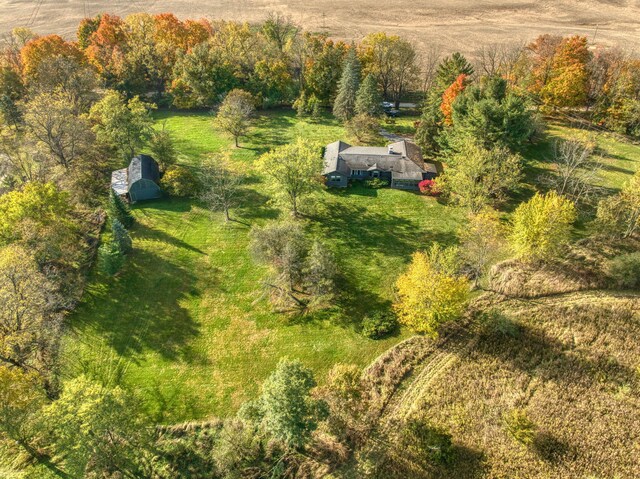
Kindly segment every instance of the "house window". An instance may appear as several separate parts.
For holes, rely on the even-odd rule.
[[[363,176],[364,174],[364,170],[352,170],[352,175],[355,176]]]
[[[379,178],[380,176],[380,172],[378,171],[374,171],[373,170],[372,175],[375,178]]]
[[[340,175],[330,175],[329,178],[330,181],[341,181],[341,179],[342,179]]]

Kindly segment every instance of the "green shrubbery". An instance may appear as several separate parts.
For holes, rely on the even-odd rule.
[[[362,325],[362,334],[371,339],[380,339],[394,332],[398,327],[398,322],[396,318],[392,313],[380,311],[378,311],[364,318]]]
[[[199,181],[190,169],[177,165],[171,165],[166,171],[161,180],[160,185],[165,192],[171,196],[180,197],[191,197],[195,196],[199,193],[200,187]]]
[[[388,187],[390,183],[388,180],[380,178],[375,178],[365,181],[365,186],[369,188],[376,189],[387,187]]]

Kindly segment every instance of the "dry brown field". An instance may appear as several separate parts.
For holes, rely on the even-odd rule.
[[[39,33],[59,33],[72,38],[79,20],[105,11],[120,15],[143,11],[155,13],[172,11],[182,18],[230,19],[253,22],[259,21],[272,11],[289,15],[306,29],[317,31],[324,30],[334,37],[357,40],[369,32],[380,31],[401,35],[415,41],[421,51],[436,48],[445,53],[457,50],[470,54],[482,44],[514,42],[529,40],[543,33],[587,35],[594,43],[609,45],[615,44],[634,51],[640,47],[640,0],[423,0],[419,1],[405,0],[292,0],[288,1],[268,0],[99,0],[0,0],[0,33],[6,33],[16,26],[28,26]]]

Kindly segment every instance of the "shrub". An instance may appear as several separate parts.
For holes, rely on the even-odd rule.
[[[114,275],[121,269],[124,263],[124,257],[116,242],[111,242],[101,245],[98,251],[98,264],[101,271],[109,275]]]
[[[111,190],[110,193],[109,203],[108,207],[111,217],[116,219],[126,228],[131,227],[134,221],[134,218],[128,206],[122,199],[119,195],[116,194],[114,190]]]
[[[391,313],[378,311],[369,316],[365,317],[362,323],[362,335],[371,339],[380,339],[394,332],[398,327],[398,322],[395,316]]]
[[[535,438],[535,424],[529,419],[525,410],[521,409],[515,409],[506,414],[504,419],[508,431],[515,440],[525,445],[531,444]]]
[[[365,182],[365,186],[369,188],[376,189],[377,189],[389,186],[389,181],[385,179],[379,178],[375,178],[368,180]]]
[[[618,286],[622,288],[634,289],[640,287],[640,252],[618,255],[609,262],[607,269],[608,274],[612,277]]]
[[[197,195],[200,186],[196,177],[190,169],[178,165],[174,165],[169,167],[163,176],[160,183],[161,188],[171,196],[180,197],[192,197]]]
[[[131,238],[129,234],[122,224],[118,219],[113,219],[112,224],[112,231],[113,241],[116,245],[119,250],[123,254],[128,254],[132,249],[132,242]]]
[[[423,194],[434,196],[437,196],[439,193],[435,180],[430,179],[426,179],[418,183],[419,190]]]

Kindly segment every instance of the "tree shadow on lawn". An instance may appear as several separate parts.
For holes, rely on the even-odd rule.
[[[336,239],[352,249],[348,254],[366,255],[368,251],[378,252],[388,256],[400,257],[406,260],[416,251],[427,246],[432,241],[450,244],[456,240],[453,233],[425,231],[408,219],[386,213],[374,211],[362,206],[344,202],[328,202],[325,207],[318,209],[308,217],[321,228],[325,237]]]
[[[135,360],[135,356],[150,350],[166,359],[195,363],[206,364],[207,359],[192,349],[190,342],[201,334],[199,324],[180,303],[196,299],[199,295],[195,287],[197,279],[190,268],[180,266],[145,250],[135,249],[127,258],[123,270],[113,278],[96,277],[97,285],[87,287],[85,301],[71,325],[72,329],[80,334],[85,326],[94,329],[99,337],[103,338],[119,355]]]

